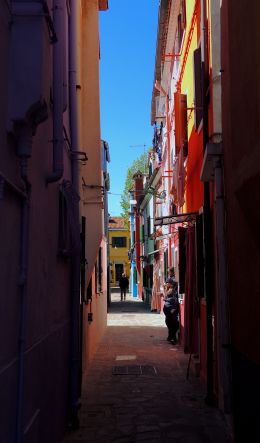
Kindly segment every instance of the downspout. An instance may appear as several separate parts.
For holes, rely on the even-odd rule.
[[[27,167],[28,169],[28,159],[31,155],[32,141],[32,133],[31,128],[24,124],[21,124],[17,130],[17,154],[20,159],[20,165],[21,177],[24,183],[26,195],[22,202],[21,212],[20,235],[20,247],[19,270],[19,279],[18,283],[20,291],[20,309],[19,332],[18,357],[18,380],[16,410],[16,443],[20,443],[23,442],[23,424],[24,412],[23,408],[24,400],[24,370],[26,343],[26,328],[27,306],[27,292],[28,270],[29,236],[30,210],[31,185],[28,180]]]
[[[64,14],[64,0],[53,0],[53,22],[55,31],[57,36],[57,40],[53,45],[53,84],[52,88],[53,96],[53,141],[52,139],[53,147],[53,165],[52,167],[53,171],[46,178],[46,183],[54,183],[62,178],[64,169],[63,156],[63,115],[64,105],[63,72],[64,74],[63,65],[64,61],[63,58],[64,54],[63,50],[64,46],[63,38]]]
[[[25,158],[20,161],[21,177],[24,182],[25,189],[20,189],[0,173],[0,201],[4,199],[4,190],[6,186],[15,196],[21,200],[20,240],[19,253],[19,275],[18,282],[20,297],[20,311],[19,328],[18,351],[18,376],[16,400],[15,434],[15,443],[21,443],[23,440],[23,411],[24,389],[24,361],[26,344],[25,339],[26,335],[25,331],[26,325],[27,301],[27,281],[29,238],[30,203],[31,190],[31,186],[27,178],[27,159]]]
[[[219,336],[219,372],[220,385],[219,388],[221,392],[219,396],[220,400],[220,407],[224,412],[230,414],[232,407],[231,382],[232,378],[231,367],[231,362],[230,345],[231,341],[230,337],[229,308],[227,282],[227,265],[226,254],[225,231],[225,216],[224,195],[223,172],[223,165],[220,157],[215,157],[214,164],[215,199],[216,215],[217,262],[218,266],[218,314]]]
[[[207,392],[205,402],[210,405],[215,405],[214,390],[213,357],[213,336],[212,313],[213,280],[212,257],[211,221],[210,206],[210,187],[208,182],[204,182],[204,193],[203,216],[204,220],[203,227],[205,261],[205,284],[206,306],[206,318],[207,340]],[[201,0],[201,49],[202,71],[203,85],[202,83],[203,106],[203,154],[204,154],[208,140],[208,98],[207,94],[208,88],[208,74],[207,70],[208,64],[208,51],[206,21],[206,0]]]
[[[69,415],[70,427],[75,430],[79,425],[78,415],[79,403],[79,365],[80,361],[79,332],[80,292],[80,250],[77,250],[72,258],[71,291],[71,340],[70,363],[69,398]],[[77,72],[78,68],[77,59],[77,39],[78,21],[80,2],[77,0],[71,0],[71,7],[69,25],[69,92],[70,104],[69,108],[70,120],[71,148],[72,153],[71,158],[71,164],[72,186],[74,192],[79,196],[79,167],[76,152],[78,151],[79,139],[78,121],[79,119],[77,97]],[[74,220],[77,220],[77,225],[78,237],[80,240],[79,202],[75,202],[73,209],[74,213]]]
[[[166,110],[166,123],[167,149],[167,153],[168,173],[170,174],[171,167],[170,166],[170,128],[169,107],[169,97],[165,90],[164,89],[158,81],[156,81],[155,84],[155,88],[165,96]],[[168,239],[168,256],[169,266],[173,265],[172,264],[172,259],[171,242],[171,238],[169,235]],[[169,174],[168,181],[168,188],[170,191],[171,187],[171,181],[170,176]],[[170,212],[171,207],[170,206],[170,199],[168,208],[169,212],[169,215],[171,215]],[[169,225],[169,233],[170,235],[171,229],[171,225]]]

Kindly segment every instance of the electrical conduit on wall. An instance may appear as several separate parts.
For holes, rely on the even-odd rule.
[[[72,151],[71,160],[72,185],[74,193],[79,194],[79,168],[76,153],[79,149],[79,134],[78,123],[79,119],[77,93],[77,76],[79,68],[77,54],[77,40],[80,23],[80,9],[81,5],[79,0],[71,0],[71,10],[69,24],[69,87],[70,107],[69,111],[70,115],[71,151]],[[79,406],[78,402],[79,384],[80,383],[79,376],[80,353],[79,344],[79,314],[80,292],[80,251],[77,247],[72,259],[71,292],[71,340],[70,363],[69,400],[69,424],[72,429],[76,429],[79,425],[78,420],[78,412]],[[78,240],[80,237],[79,201],[73,206],[74,216],[74,220],[78,221],[76,228],[78,232]]]

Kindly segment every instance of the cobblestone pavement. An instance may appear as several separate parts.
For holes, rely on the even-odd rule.
[[[120,302],[119,294],[112,294],[112,302],[108,319],[108,327],[91,365],[83,391],[80,414],[80,429],[65,436],[64,443],[100,442],[109,443],[164,442],[171,443],[231,443],[224,418],[218,410],[205,405],[203,386],[192,373],[187,381],[186,377],[188,358],[179,346],[173,346],[166,341],[167,332],[162,314],[150,313],[143,302],[135,301],[128,294],[126,302]]]
[[[141,301],[133,297],[129,294],[126,295],[126,301],[120,302],[120,293],[112,293],[112,303],[111,307],[109,311],[108,320],[108,326],[151,326],[158,327],[162,326],[165,327],[165,323],[164,316],[157,313],[153,313],[148,310],[145,304]]]

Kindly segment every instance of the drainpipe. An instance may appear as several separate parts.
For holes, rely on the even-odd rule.
[[[26,195],[22,202],[21,212],[20,235],[20,248],[19,271],[19,281],[18,281],[20,296],[20,308],[18,358],[18,380],[16,410],[16,443],[21,443],[23,440],[23,424],[24,412],[23,408],[24,400],[24,369],[26,341],[27,293],[28,267],[29,237],[30,209],[31,183],[29,184],[27,170],[28,159],[31,155],[32,141],[32,133],[31,128],[24,124],[19,124],[17,127],[17,154],[20,159],[20,165],[21,177],[24,183]]]
[[[222,162],[220,156],[216,156],[214,160],[215,207],[216,209],[216,232],[218,276],[218,321],[219,329],[218,333],[219,337],[219,362],[218,360],[219,370],[220,408],[226,413],[231,413],[231,380],[232,376],[231,372],[230,335],[229,310],[229,306],[227,284],[227,265],[226,254],[225,231],[225,215],[224,196],[223,171]]]
[[[203,215],[204,219],[203,228],[204,242],[205,264],[205,284],[206,306],[207,345],[207,392],[205,402],[210,405],[215,405],[214,386],[213,361],[213,336],[212,313],[212,309],[213,287],[214,277],[212,265],[212,249],[211,226],[210,201],[210,191],[209,182],[204,182],[204,196]],[[208,98],[207,94],[208,88],[208,74],[207,70],[208,64],[208,48],[207,41],[206,16],[206,0],[201,0],[201,49],[202,71],[203,85],[202,83],[203,105],[203,153],[205,152],[208,139]]]
[[[79,402],[79,368],[80,358],[79,354],[80,350],[79,343],[79,321],[80,299],[80,250],[77,250],[72,258],[71,293],[71,343],[70,366],[69,397],[69,412],[70,428],[77,429],[79,425],[78,416]],[[71,149],[72,152],[71,161],[72,187],[74,192],[79,196],[79,169],[76,152],[79,150],[79,138],[78,123],[79,119],[77,97],[77,72],[78,68],[77,57],[77,44],[78,22],[80,2],[77,0],[71,0],[71,8],[69,24],[69,71],[70,117]],[[73,207],[74,215],[74,220],[77,220],[78,239],[80,239],[79,203],[75,202]]]
[[[27,280],[29,235],[30,203],[31,186],[27,178],[27,159],[21,159],[20,167],[21,169],[21,176],[24,182],[25,189],[20,189],[0,173],[0,202],[4,197],[4,193],[5,185],[21,202],[20,240],[19,253],[19,275],[18,282],[20,297],[20,311],[19,328],[18,351],[18,377],[16,400],[15,434],[15,443],[21,443],[23,440],[23,418],[24,414],[23,410],[24,388],[24,365],[25,349],[26,345],[25,340],[25,336],[27,305]]]
[[[53,22],[55,31],[57,35],[57,40],[53,45],[53,85],[52,89],[53,93],[53,165],[53,171],[46,178],[46,184],[56,182],[62,178],[64,169],[63,158],[63,112],[64,106],[63,99],[64,95],[63,84],[63,54],[64,42],[62,41],[64,21],[64,0],[53,0]]]

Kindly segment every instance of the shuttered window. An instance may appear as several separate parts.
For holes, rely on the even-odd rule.
[[[188,153],[188,139],[187,116],[187,95],[176,92],[174,95],[175,120],[175,135],[176,155],[183,147],[183,153],[185,157]]]
[[[202,84],[203,79],[202,76],[201,55],[201,49],[199,46],[199,48],[195,50],[193,55],[194,65],[194,92],[195,114],[195,129],[198,131],[200,125],[202,121],[203,113],[203,109]]]
[[[102,249],[100,246],[97,260],[95,266],[95,279],[96,293],[101,293],[103,288],[102,287],[102,276],[103,272],[102,265]]]
[[[178,26],[177,41],[177,47],[178,53],[181,49],[184,31],[186,27],[186,2],[185,0],[181,0],[181,4],[180,13],[178,16],[177,21]]]
[[[204,263],[203,242],[203,216],[204,215],[200,214],[196,216],[196,267],[197,289],[197,297],[200,298],[204,297]]]

